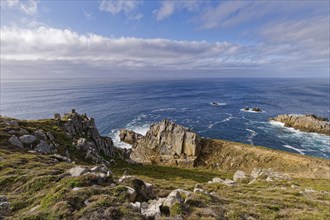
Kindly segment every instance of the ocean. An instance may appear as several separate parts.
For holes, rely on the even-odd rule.
[[[118,136],[120,128],[128,128],[140,133],[145,134],[151,124],[166,118],[193,129],[203,137],[229,140],[302,154],[330,159],[330,136],[303,132],[285,127],[268,119],[280,114],[313,114],[330,118],[330,86],[329,79],[207,79],[143,81],[124,81],[105,79],[63,79],[61,80],[2,80],[1,85],[1,115],[24,119],[36,119],[53,117],[54,113],[64,113],[75,109],[79,113],[85,113],[94,118],[101,134],[111,136],[118,147],[129,147],[129,145],[120,142]],[[260,107],[265,112],[259,113],[244,111],[245,106],[254,107]],[[217,106],[211,104],[217,102]]]

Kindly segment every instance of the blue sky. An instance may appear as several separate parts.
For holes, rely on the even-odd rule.
[[[154,78],[194,77],[329,77],[329,1],[165,1],[147,0],[141,1],[101,0],[87,1],[1,0],[1,78],[42,78],[73,77]]]

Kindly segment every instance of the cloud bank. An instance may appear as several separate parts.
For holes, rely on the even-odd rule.
[[[10,78],[16,72],[28,75],[28,72],[24,73],[16,70],[20,67],[28,66],[38,73],[38,67],[43,71],[42,65],[52,66],[59,65],[64,68],[57,72],[74,74],[78,74],[76,68],[83,65],[87,69],[94,70],[94,74],[101,70],[110,74],[133,73],[149,73],[156,77],[159,71],[166,73],[179,73],[186,74],[192,72],[203,75],[207,72],[221,75],[223,69],[230,76],[244,76],[241,70],[248,69],[256,72],[265,71],[300,71],[308,69],[326,70],[327,61],[329,54],[327,36],[323,27],[328,24],[326,19],[317,19],[308,23],[285,23],[274,25],[270,29],[265,28],[261,34],[265,43],[247,46],[228,42],[217,42],[211,43],[204,41],[180,41],[165,39],[147,39],[130,37],[110,38],[93,34],[82,35],[68,29],[58,29],[47,27],[41,27],[33,29],[23,29],[15,27],[1,27],[1,58],[4,70],[3,75]],[[310,25],[316,21],[320,26]],[[85,72],[86,76],[94,76],[92,74]],[[285,32],[288,29],[294,30],[290,32]]]

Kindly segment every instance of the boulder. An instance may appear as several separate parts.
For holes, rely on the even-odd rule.
[[[319,117],[315,115],[297,115],[283,114],[285,115],[280,115],[274,118],[269,119],[272,120],[277,121],[285,124],[283,126],[290,127],[303,131],[308,132],[314,132],[322,134],[330,135],[330,123],[327,118]]]
[[[43,154],[51,154],[57,152],[57,151],[53,146],[46,144],[48,143],[42,140],[40,142],[34,149],[36,151]]]
[[[57,120],[61,120],[61,115],[59,113],[55,113],[54,115],[54,119]]]
[[[69,172],[71,176],[77,177],[82,175],[88,172],[89,171],[88,168],[79,166],[77,166],[72,168],[67,172]]]
[[[238,170],[234,173],[233,178],[233,180],[236,181],[246,179],[248,178],[245,173],[244,171]]]
[[[136,177],[127,175],[125,175],[121,177],[118,182],[123,185],[131,187],[137,192],[136,201],[142,202],[147,201],[156,197],[153,191],[153,188],[151,184],[146,183],[142,180]]]
[[[13,135],[13,136],[9,138],[9,142],[13,145],[17,147],[22,148],[24,147],[23,144],[22,144],[17,136]]]
[[[126,192],[127,192],[129,202],[134,202],[136,200],[137,194],[136,190],[134,188],[126,186],[127,190]]]
[[[37,139],[46,141],[47,140],[47,136],[45,132],[41,130],[39,130],[34,132],[33,133],[33,134]]]
[[[161,211],[160,207],[161,207],[165,199],[166,198],[160,198],[156,200],[153,200],[149,201],[149,204],[145,202],[142,203],[140,207],[141,207],[141,214],[148,218],[156,218],[161,216]]]
[[[35,136],[31,135],[24,135],[20,137],[19,138],[20,142],[23,144],[30,144],[34,143],[37,139]]]
[[[50,132],[46,132],[46,134],[49,140],[53,141],[54,139],[54,135]]]
[[[215,178],[212,179],[214,180],[207,182],[210,183],[220,183],[231,187],[232,186],[236,186],[236,181],[228,179],[223,180],[223,179],[215,177]]]
[[[254,168],[251,172],[251,177],[255,179],[268,179],[268,181],[277,180],[290,180],[291,178],[286,174],[274,171],[270,168]]]
[[[144,137],[131,131],[122,130],[121,135],[121,141],[127,141],[127,143],[132,144],[132,152],[130,155],[131,159],[139,163],[159,163],[177,165],[187,166],[191,167],[194,166],[195,161],[201,149],[200,138],[197,134],[189,129],[166,120],[164,120],[159,123],[151,125],[149,130]]]
[[[181,204],[185,201],[184,200],[178,190],[175,190],[171,192],[164,201],[162,205],[170,208],[175,204],[177,203]]]

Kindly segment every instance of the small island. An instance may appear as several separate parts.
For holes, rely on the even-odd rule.
[[[319,117],[315,115],[303,115],[283,114],[285,115],[280,115],[274,118],[269,119],[271,120],[283,123],[285,127],[291,127],[298,130],[308,132],[313,132],[328,135],[330,135],[330,124],[328,118],[320,117]]]

